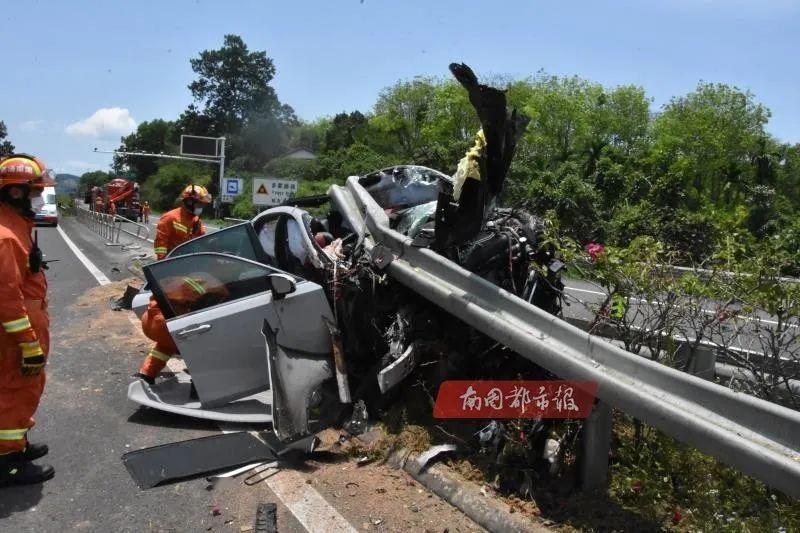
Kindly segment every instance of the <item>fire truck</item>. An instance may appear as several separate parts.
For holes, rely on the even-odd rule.
[[[140,220],[141,214],[141,209],[139,188],[139,184],[122,178],[114,178],[102,187],[94,187],[91,191],[91,198],[89,203],[90,209],[115,214],[136,221]]]

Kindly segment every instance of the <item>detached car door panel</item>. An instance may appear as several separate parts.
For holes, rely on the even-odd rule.
[[[271,290],[270,275],[285,274],[271,267],[243,258],[214,253],[198,253],[161,260],[145,267],[145,274],[166,319],[169,331],[187,365],[202,405],[213,407],[269,389],[269,375],[265,340],[262,333],[264,322],[272,324],[280,331],[281,342],[303,352],[330,353],[330,339],[322,318],[331,314],[321,286],[296,278],[296,291],[276,301]]]

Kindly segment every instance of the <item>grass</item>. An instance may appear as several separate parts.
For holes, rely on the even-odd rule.
[[[678,531],[754,531],[800,531],[800,501],[771,490],[762,483],[723,464],[691,447],[680,443],[653,428],[643,427],[637,438],[635,422],[627,415],[616,414],[614,429],[614,461],[608,494],[610,498],[625,509],[633,510],[644,517],[661,523],[663,528]]]

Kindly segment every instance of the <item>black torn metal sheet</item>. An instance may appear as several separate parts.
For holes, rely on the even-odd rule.
[[[171,443],[126,453],[122,457],[125,467],[140,489],[145,490],[166,483],[195,477],[236,467],[241,465],[277,460],[279,452],[286,447],[270,432],[237,432],[226,434],[215,435],[179,442]]]

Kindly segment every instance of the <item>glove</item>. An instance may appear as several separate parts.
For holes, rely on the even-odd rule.
[[[40,374],[45,365],[45,356],[38,340],[30,342],[24,342],[19,344],[22,354],[21,372],[23,376],[36,376]]]

